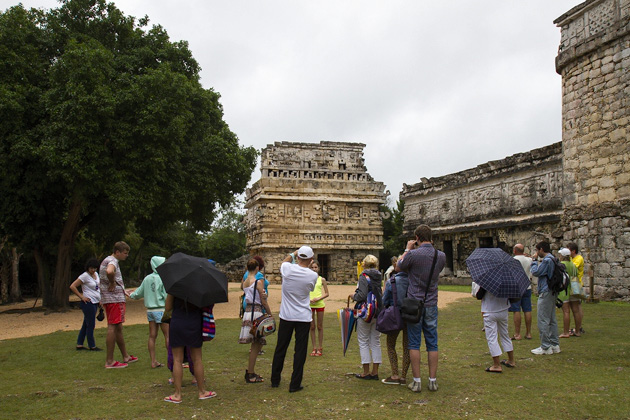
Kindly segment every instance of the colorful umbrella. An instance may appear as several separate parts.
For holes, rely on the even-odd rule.
[[[494,295],[501,298],[521,298],[530,285],[530,281],[519,261],[508,254],[500,248],[476,248],[466,260],[469,271],[474,282]]]
[[[341,330],[341,337],[343,350],[343,354],[345,357],[346,352],[355,323],[355,318],[353,309],[350,308],[350,297],[348,297],[347,307],[338,310],[338,317],[340,322]]]

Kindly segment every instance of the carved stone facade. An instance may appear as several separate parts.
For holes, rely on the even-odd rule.
[[[247,245],[249,253],[261,255],[266,261],[266,272],[270,281],[280,281],[279,266],[286,255],[302,245],[308,245],[313,248],[322,270],[322,275],[330,281],[342,283],[356,283],[356,263],[369,253],[377,256],[383,245],[383,226],[379,206],[387,201],[384,183],[374,181],[365,168],[363,156],[364,143],[323,142],[317,143],[278,142],[263,149],[261,159],[261,178],[246,193],[246,209]]]
[[[560,142],[550,146],[514,155],[502,160],[489,162],[472,169],[436,178],[424,179],[420,183],[409,186],[404,183],[401,198],[405,203],[403,231],[411,237],[414,229],[421,224],[427,224],[432,227],[435,245],[446,253],[447,261],[444,274],[467,277],[465,260],[472,251],[479,246],[498,247],[511,251],[511,247],[516,243],[523,243],[527,248],[546,237],[562,235],[559,226],[562,214],[562,146]]]
[[[568,11],[554,22],[561,28],[561,43],[556,61],[557,71],[563,78],[562,142],[480,166],[473,169],[429,180],[410,186],[404,185],[401,197],[405,202],[405,233],[409,235],[418,224],[425,223],[434,228],[436,245],[442,248],[450,258],[447,265],[455,275],[465,276],[465,260],[473,249],[480,246],[511,247],[515,242],[523,243],[529,251],[538,240],[550,240],[554,249],[569,242],[577,243],[585,259],[585,286],[593,279],[595,286],[594,294],[606,298],[630,298],[630,0],[588,0]]]
[[[581,4],[554,21],[562,30],[561,43],[556,61],[557,72],[562,76],[563,92],[563,123],[564,209],[565,241],[575,241],[580,247],[588,264],[585,276],[594,277],[596,294],[612,298],[630,296],[630,53],[630,0],[591,0]]]

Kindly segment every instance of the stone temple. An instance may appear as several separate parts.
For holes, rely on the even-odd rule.
[[[554,21],[561,29],[561,40],[555,68],[562,78],[562,142],[481,165],[473,169],[426,180],[410,186],[404,185],[401,199],[405,201],[405,233],[409,235],[418,224],[426,223],[434,227],[436,245],[447,253],[447,270],[457,276],[465,276],[465,259],[475,247],[510,247],[520,241],[529,251],[538,240],[549,240],[555,250],[569,242],[577,243],[585,259],[585,286],[594,281],[594,294],[606,298],[630,298],[630,0],[589,0],[580,4]]]
[[[246,213],[247,245],[249,253],[260,255],[265,259],[267,278],[274,283],[281,280],[279,269],[282,259],[302,245],[308,245],[312,247],[319,262],[322,276],[333,282],[356,283],[356,264],[368,254],[378,255],[383,246],[382,216],[379,206],[385,204],[387,195],[384,184],[373,180],[364,164],[363,154],[364,144],[322,141],[318,143],[275,142],[261,151],[261,177],[246,193]]]

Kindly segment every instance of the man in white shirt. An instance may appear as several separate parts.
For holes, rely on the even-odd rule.
[[[293,364],[293,371],[289,388],[289,392],[296,392],[302,390],[303,367],[307,356],[308,346],[308,340],[312,318],[312,314],[310,306],[310,292],[314,290],[318,275],[309,268],[314,256],[313,250],[307,246],[303,246],[285,258],[281,266],[282,284],[282,295],[279,316],[280,320],[278,330],[278,336],[272,364],[271,387],[279,387],[286,353],[294,331],[295,331],[295,344]]]
[[[513,313],[515,332],[511,340],[521,340],[522,338],[520,333],[521,327],[521,310],[523,311],[525,320],[526,330],[525,339],[531,339],[532,307],[531,299],[532,291],[531,284],[530,285],[520,301],[511,304],[509,311]],[[531,258],[524,255],[524,246],[521,244],[516,244],[513,248],[514,258],[520,262],[531,283],[532,280],[532,277],[530,269],[531,265]]]

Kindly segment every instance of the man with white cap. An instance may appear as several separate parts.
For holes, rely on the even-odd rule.
[[[302,390],[303,367],[306,360],[308,348],[308,341],[312,316],[310,305],[310,292],[314,290],[318,274],[309,268],[314,256],[313,250],[307,246],[303,246],[287,256],[282,263],[280,271],[282,276],[282,295],[279,316],[280,320],[278,330],[278,336],[272,364],[271,387],[279,387],[286,353],[294,331],[295,331],[295,345],[293,363],[293,371],[289,388],[289,392],[296,392]]]

